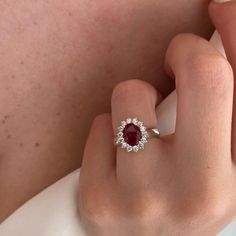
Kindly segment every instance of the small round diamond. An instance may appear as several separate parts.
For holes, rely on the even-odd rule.
[[[126,122],[128,123],[126,124],[130,124],[132,121],[132,119],[131,118],[127,118]]]
[[[121,137],[117,139],[116,143],[118,144],[124,142],[124,138],[121,138]]]
[[[142,137],[148,138],[148,132],[144,131],[143,133],[142,131]]]
[[[127,124],[126,121],[122,121],[121,124],[122,127],[124,128],[126,125]]]
[[[147,139],[144,137],[142,137],[141,142],[143,143],[147,143]]]
[[[143,133],[146,129],[144,126],[141,126],[140,129]]]
[[[130,152],[134,149],[130,146],[127,146],[127,151]]]
[[[123,132],[120,132],[116,135],[119,137],[123,137]]]
[[[126,143],[122,143],[121,147],[124,148],[128,147],[127,146],[127,144]]]
[[[138,152],[139,148],[138,146],[134,146],[133,149],[134,152]]]
[[[138,119],[137,118],[133,118],[132,123],[136,125],[137,125],[138,121]]]
[[[138,124],[140,127],[144,125],[143,122],[139,121]]]
[[[140,142],[139,143],[139,149],[144,149],[144,143]]]
[[[123,131],[124,127],[120,126],[118,127],[118,131]]]

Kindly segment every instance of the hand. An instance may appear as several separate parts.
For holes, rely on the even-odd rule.
[[[166,57],[166,70],[168,74],[176,79],[178,102],[176,131],[174,135],[158,139],[150,139],[144,150],[134,153],[127,153],[122,149],[113,147],[113,138],[121,121],[128,117],[137,117],[149,127],[156,127],[156,122],[155,106],[160,102],[159,95],[151,85],[140,81],[129,81],[119,84],[114,90],[112,98],[112,117],[108,114],[97,117],[91,129],[84,154],[84,158],[81,170],[79,190],[79,207],[81,219],[88,235],[140,236],[173,235],[216,235],[224,226],[230,222],[236,212],[235,199],[236,172],[234,158],[231,154],[232,147],[231,142],[232,120],[235,116],[232,111],[233,101],[233,72],[230,64],[205,40],[193,35],[178,35],[171,43],[168,49]],[[220,26],[221,21],[216,19],[232,65],[236,69],[236,48],[232,30],[233,21],[227,21],[232,28]],[[230,19],[229,13],[236,9],[236,3],[230,3],[221,8],[217,6],[211,6],[212,16]]]

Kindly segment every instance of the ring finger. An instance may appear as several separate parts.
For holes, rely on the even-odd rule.
[[[124,121],[128,118],[133,118],[137,117],[139,121],[143,122],[145,127],[149,128],[153,128],[157,127],[157,119],[155,111],[155,107],[161,102],[161,97],[154,87],[147,83],[142,81],[136,80],[132,80],[123,82],[116,86],[113,92],[112,99],[112,123],[115,136],[119,132],[117,128],[121,125],[121,121]],[[140,171],[144,172],[146,169],[147,173],[151,162],[150,158],[153,158],[153,152],[158,154],[158,145],[154,145],[156,144],[158,139],[149,139],[147,144],[145,144],[145,150],[140,150],[137,152],[127,152],[127,150],[120,147],[117,148],[116,169],[117,167],[117,177],[120,178],[127,176],[128,173],[130,178],[132,175],[135,179],[140,173]],[[124,178],[126,182],[128,178]]]

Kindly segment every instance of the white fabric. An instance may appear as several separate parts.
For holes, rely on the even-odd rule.
[[[4,222],[0,225],[0,236],[85,236],[80,225],[76,203],[76,194],[78,187],[79,170],[78,170],[60,180],[33,198],[21,207]]]
[[[0,236],[83,236],[85,235],[80,224],[76,204],[76,194],[78,187],[79,170],[78,170],[65,177],[42,192],[30,200],[20,208],[5,221],[0,226]],[[176,93],[174,92],[157,108],[158,122],[158,127],[162,134],[166,135],[174,132],[175,127],[176,109]],[[232,236],[236,235],[236,222],[230,226],[219,236]],[[213,45],[215,45],[224,55],[224,50],[220,41],[219,35],[215,33],[211,41]]]

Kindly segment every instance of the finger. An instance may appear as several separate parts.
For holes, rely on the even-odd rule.
[[[91,128],[89,136],[87,140],[82,163],[81,172],[83,172],[83,176],[86,176],[91,179],[102,178],[107,178],[112,172],[115,168],[115,149],[113,143],[113,135],[111,118],[111,114],[103,114],[96,117]]]
[[[182,146],[183,150],[189,149],[191,152],[194,146],[200,152],[210,152],[214,161],[217,156],[227,156],[226,153],[230,154],[231,134],[232,105],[233,103],[233,75],[231,67],[224,57],[207,41],[199,37],[189,34],[184,34],[176,37],[171,43],[168,49],[166,57],[166,67],[169,74],[175,76],[176,82],[178,102],[177,109],[177,118],[175,140],[178,145]]]
[[[229,61],[232,66],[234,73],[235,76],[236,74],[236,31],[235,33],[236,25],[236,1],[227,1],[229,2],[222,3],[218,3],[212,2],[209,7],[209,11],[212,19],[222,39],[223,44]],[[236,103],[234,102],[233,123],[232,144],[233,147],[236,147]],[[233,150],[234,156],[236,156],[234,148]],[[236,100],[236,95],[234,95],[234,101]]]
[[[113,91],[112,98],[112,122],[115,135],[117,130],[117,128],[120,124],[121,120],[128,117],[137,117],[141,120],[145,122],[145,125],[151,127],[155,127],[157,123],[157,119],[155,111],[153,109],[159,104],[161,100],[161,96],[153,86],[146,82],[139,80],[131,80],[122,82],[115,87]]]
[[[157,92],[155,88],[149,84],[145,82],[137,80],[131,80],[129,81],[123,82],[116,86],[113,92],[112,99],[112,119],[114,134],[118,133],[117,132],[117,127],[120,126],[121,122],[122,121],[129,117],[133,118],[137,117],[140,121],[144,122],[144,126],[155,128],[157,125],[157,119],[156,115],[155,110],[156,105],[161,101],[160,96]],[[153,138],[148,141],[150,142],[145,145],[145,150],[141,150],[136,153],[133,152],[127,153],[127,151],[118,147],[117,152],[117,172],[125,174],[126,173],[130,173],[130,171],[135,171],[140,168],[141,165],[144,168],[145,163],[149,162],[146,157],[148,153],[153,151]]]

